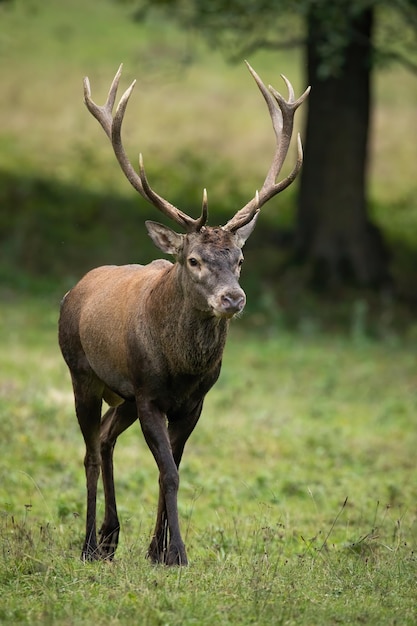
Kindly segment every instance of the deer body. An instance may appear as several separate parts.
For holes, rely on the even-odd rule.
[[[59,327],[59,340],[62,353],[71,373],[77,417],[86,445],[85,464],[87,488],[86,534],[82,554],[84,560],[113,557],[118,543],[119,530],[113,472],[113,452],[118,436],[138,419],[145,438],[159,469],[159,501],[155,529],[148,553],[152,561],[173,565],[185,565],[187,558],[179,527],[177,501],[179,478],[178,470],[185,444],[200,416],[205,395],[218,378],[230,319],[244,309],[246,297],[238,282],[243,258],[241,249],[255,226],[261,204],[290,184],[301,166],[301,147],[299,141],[299,158],[293,172],[280,183],[274,183],[288,149],[294,112],[306,95],[294,102],[291,87],[289,103],[277,94],[271,95],[255,73],[250,69],[268,104],[277,138],[277,153],[261,192],[223,227],[206,227],[207,201],[205,193],[201,218],[194,220],[157,195],[150,187],[141,160],[139,177],[134,171],[126,157],[120,138],[121,123],[132,87],[124,94],[114,117],[112,112],[121,70],[114,79],[106,104],[100,108],[91,100],[87,81],[85,88],[86,104],[111,140],[117,159],[132,185],[148,200],[186,230],[186,234],[179,234],[156,222],[147,222],[146,226],[154,244],[164,252],[174,256],[175,263],[157,259],[148,265],[104,266],[90,271],[62,300]],[[98,542],[96,535],[96,495],[101,468],[105,498],[105,512]],[[102,417],[103,399],[110,407]],[[280,108],[274,109],[273,96]]]
[[[173,264],[164,260],[154,261],[148,265],[104,266],[90,271],[64,298],[61,309],[59,335],[62,352],[71,372],[76,399],[77,416],[86,440],[87,483],[92,493],[90,505],[91,515],[87,522],[87,538],[83,551],[84,559],[112,555],[116,549],[119,525],[115,501],[107,514],[107,522],[102,526],[99,551],[95,539],[95,495],[98,476],[97,469],[102,464],[105,493],[113,491],[112,483],[106,484],[106,477],[113,475],[112,451],[118,435],[138,417],[159,468],[169,466],[177,491],[178,485],[177,471],[185,442],[198,420],[205,395],[218,378],[230,317],[241,311],[245,303],[244,293],[238,283],[242,256],[241,247],[255,224],[255,218],[235,234],[207,227],[200,233],[181,236],[161,225],[148,222],[147,226],[156,243],[166,251],[175,251],[160,236],[161,232],[175,242],[178,261]],[[155,531],[156,540],[148,555],[155,561],[186,564],[186,556],[182,541],[178,541],[167,553],[168,510],[161,504],[160,520]],[[99,452],[97,436],[89,451],[89,439],[100,430],[102,399],[112,406],[102,426]],[[155,419],[164,428],[167,419],[169,438],[164,434],[153,441]],[[164,495],[168,489],[161,476],[161,502],[165,503]],[[171,516],[174,521],[174,535],[178,533],[175,507]],[[111,418],[112,428],[107,423]]]
[[[68,295],[62,306],[62,333],[66,332],[66,310],[71,317],[75,307],[79,312],[79,318],[69,323],[76,323],[79,336],[79,349],[99,379],[112,391],[124,400],[132,400],[135,396],[135,388],[142,386],[149,388],[153,382],[158,392],[161,388],[160,383],[170,376],[199,374],[219,362],[219,349],[224,343],[227,321],[206,317],[198,311],[185,307],[186,302],[176,284],[177,274],[173,265],[166,267],[163,261],[156,261],[150,266],[101,267],[91,271]],[[74,351],[74,346],[65,344],[64,351],[72,355]],[[190,335],[189,328],[195,329]],[[146,380],[151,375],[153,380]]]

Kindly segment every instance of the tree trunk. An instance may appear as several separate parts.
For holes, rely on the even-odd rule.
[[[302,171],[297,220],[297,248],[302,258],[311,264],[312,274],[315,283],[325,287],[353,281],[357,284],[379,286],[387,280],[387,256],[378,230],[369,221],[367,215],[366,189],[367,145],[370,106],[371,44],[373,17],[372,10],[367,10],[351,20],[349,41],[345,50],[345,58],[337,75],[328,77],[321,76],[321,59],[319,51],[326,38],[325,27],[320,19],[312,13],[308,21],[307,65],[309,82],[312,86],[309,103],[305,145],[305,158]]]

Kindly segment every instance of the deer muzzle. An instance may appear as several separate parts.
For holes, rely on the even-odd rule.
[[[235,289],[226,291],[218,295],[211,303],[214,314],[217,317],[221,317],[230,318],[242,312],[246,303],[246,296],[242,289]]]

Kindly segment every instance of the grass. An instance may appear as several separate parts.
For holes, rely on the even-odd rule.
[[[92,189],[103,183],[103,170],[99,179],[88,177],[85,181],[85,158],[108,171],[107,190],[111,184],[126,194],[126,185],[109,156],[109,147],[82,104],[82,79],[87,73],[91,79],[94,97],[99,101],[104,98],[119,63],[124,61],[123,85],[127,86],[136,77],[138,81],[134,104],[126,114],[126,144],[135,156],[141,149],[146,157],[153,154],[153,162],[164,159],[166,172],[179,155],[200,151],[201,146],[209,159],[231,158],[247,149],[248,136],[258,154],[253,154],[254,163],[267,145],[273,146],[267,115],[259,122],[253,115],[252,103],[262,104],[243,64],[238,68],[227,66],[219,55],[201,57],[201,43],[192,48],[192,54],[200,61],[190,65],[187,49],[193,45],[189,37],[176,31],[168,24],[150,22],[144,27],[134,23],[130,17],[112,2],[92,3],[88,6],[78,0],[70,3],[72,8],[65,13],[52,2],[33,2],[33,12],[28,11],[26,5],[18,0],[15,8],[3,10],[2,54],[6,64],[5,91],[10,95],[2,104],[2,111],[9,119],[3,154],[10,156],[0,163],[10,169],[10,158],[18,164],[32,161],[35,148],[43,147],[37,152],[36,173],[51,172],[62,181],[73,180],[74,175],[81,175],[83,184]],[[26,33],[28,22],[32,25],[27,37],[11,38],[8,33],[19,29]],[[257,138],[260,123],[267,130],[263,147]],[[195,191],[200,202],[201,189],[212,181],[202,181]],[[225,123],[230,129],[230,142],[222,135]],[[239,115],[242,98],[249,104]],[[28,58],[27,54],[35,45],[37,53]],[[161,108],[161,101],[170,104]],[[65,81],[61,78],[65,67]],[[241,93],[242,84],[247,88]]]
[[[139,619],[142,624],[334,624],[338,623],[413,624],[416,616],[415,597],[417,520],[415,469],[415,339],[406,336],[376,341],[365,334],[290,333],[274,325],[256,331],[250,317],[233,325],[220,381],[207,398],[201,421],[187,446],[181,471],[180,515],[191,564],[186,570],[151,566],[144,557],[153,526],[157,494],[157,472],[139,429],[132,427],[121,440],[116,451],[116,476],[122,527],[121,544],[114,564],[83,565],[79,560],[84,524],[83,444],[73,412],[69,377],[56,345],[57,300],[18,296],[4,292],[1,305],[0,533],[0,623],[55,624],[125,624]]]
[[[98,190],[106,179],[106,190],[129,194],[130,190],[116,168],[103,135],[82,104],[82,77],[88,74],[91,79],[94,97],[101,101],[120,62],[124,62],[123,86],[137,78],[138,84],[126,118],[126,145],[133,156],[142,150],[149,168],[155,168],[162,180],[168,180],[168,189],[175,194],[175,170],[178,166],[181,178],[188,175],[181,169],[181,155],[192,153],[203,160],[207,175],[200,181],[191,175],[196,201],[204,186],[213,191],[213,200],[223,193],[230,193],[233,184],[240,184],[243,193],[253,193],[265,176],[273,146],[269,120],[261,99],[243,64],[232,66],[226,64],[219,53],[208,52],[196,34],[179,32],[170,23],[154,20],[141,24],[133,22],[128,10],[111,1],[85,3],[80,0],[72,0],[65,11],[50,0],[16,0],[1,7],[0,47],[2,84],[6,96],[0,104],[1,116],[9,122],[1,134],[0,165],[9,171],[22,168],[51,176],[65,182],[76,180],[85,188]],[[371,173],[372,197],[377,201],[413,196],[405,190],[414,188],[415,141],[409,136],[414,120],[415,79],[395,66],[375,74],[375,113],[373,123]],[[300,69],[303,63],[298,52],[273,54],[257,53],[250,60],[265,79],[281,89],[279,74],[283,70],[293,81],[297,91],[305,88]],[[217,172],[212,162],[217,162],[230,171],[230,178]]]

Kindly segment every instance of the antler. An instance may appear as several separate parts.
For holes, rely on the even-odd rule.
[[[136,82],[135,80],[123,94],[113,117],[113,110],[123,65],[120,65],[111,85],[106,102],[103,106],[99,106],[92,101],[89,79],[84,77],[84,100],[89,111],[99,122],[112,143],[114,152],[123,172],[129,181],[139,194],[168,217],[181,226],[188,232],[197,232],[207,223],[207,194],[204,190],[201,216],[197,219],[193,219],[156,193],[149,185],[144,168],[142,154],[139,158],[139,175],[133,168],[124,149],[121,138],[121,127],[128,102]]]
[[[281,75],[288,89],[289,96],[287,101],[272,87],[267,88],[252,67],[246,62],[247,67],[255,80],[266,102],[271,118],[276,140],[276,151],[270,168],[260,191],[255,194],[254,198],[235,214],[232,219],[227,222],[223,229],[233,232],[251,221],[255,214],[267,201],[290,185],[296,177],[301,167],[303,159],[302,144],[299,133],[297,139],[298,154],[296,163],[291,173],[280,182],[276,182],[288,152],[293,130],[294,113],[307,97],[310,91],[310,87],[296,100],[294,100],[294,91],[289,79]]]

